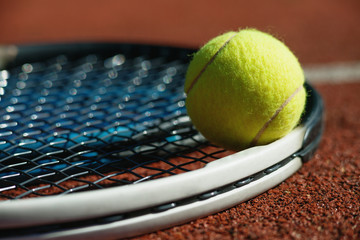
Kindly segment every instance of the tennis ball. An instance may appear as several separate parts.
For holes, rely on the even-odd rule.
[[[186,75],[185,87],[187,112],[196,128],[210,141],[220,146],[233,150],[241,150],[252,146],[267,144],[286,135],[298,124],[305,106],[306,94],[304,87],[304,73],[297,59],[284,43],[269,34],[253,29],[246,29],[236,32],[229,32],[214,38],[202,47],[193,57],[189,65]]]

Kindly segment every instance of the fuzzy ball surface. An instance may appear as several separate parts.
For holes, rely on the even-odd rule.
[[[304,86],[304,73],[298,60],[285,44],[269,34],[253,29],[246,29],[236,32],[229,32],[216,37],[203,46],[194,56],[188,67],[185,84],[185,91],[187,95],[186,104],[187,111],[195,127],[210,141],[225,148],[238,151],[252,146],[266,144],[274,141],[286,135],[298,124],[305,106],[306,92]]]

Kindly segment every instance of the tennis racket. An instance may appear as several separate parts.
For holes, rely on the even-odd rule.
[[[305,86],[308,92],[306,110],[298,127],[285,137],[267,145],[254,147],[238,152],[232,152],[218,147],[209,142],[195,129],[186,113],[185,98],[183,91],[184,77],[193,49],[131,44],[83,44],[17,46],[17,54],[0,73],[1,97],[0,108],[0,239],[100,239],[116,239],[134,236],[180,224],[226,209],[256,196],[276,186],[293,174],[312,157],[320,141],[323,129],[323,103],[319,94],[309,84]]]

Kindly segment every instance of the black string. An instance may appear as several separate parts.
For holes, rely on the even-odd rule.
[[[64,56],[58,56],[45,61],[16,66],[8,70],[10,77],[0,104],[0,199],[13,199],[69,193],[136,183],[189,171],[203,166],[209,161],[216,160],[219,149],[208,152],[200,150],[210,145],[203,140],[192,126],[186,114],[183,84],[187,63],[184,57],[170,62],[169,57],[173,52],[169,51],[155,57],[133,56],[130,51],[123,55],[116,53],[113,57],[97,55],[87,55],[74,59]],[[193,157],[194,152],[201,157]]]

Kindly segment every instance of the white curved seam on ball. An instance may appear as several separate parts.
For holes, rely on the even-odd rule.
[[[232,35],[218,50],[205,65],[201,70],[199,73],[191,83],[190,86],[186,92],[186,94],[190,94],[189,93],[196,83],[200,77],[211,63],[215,60],[216,56],[221,52],[221,50],[225,48],[225,47],[231,40],[233,38],[238,34],[236,33]]]
[[[251,141],[250,146],[255,146],[260,138],[261,136],[268,127],[272,121],[276,118],[289,102],[303,89],[303,85],[302,85],[296,89],[283,103],[275,112],[271,117],[263,126],[255,136],[253,140]]]

